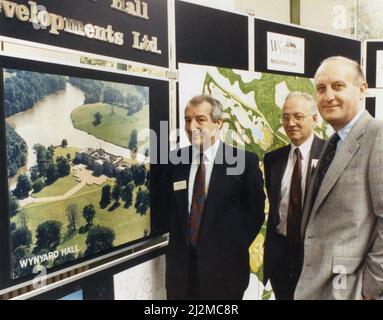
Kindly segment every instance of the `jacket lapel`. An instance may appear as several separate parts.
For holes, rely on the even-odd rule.
[[[281,189],[283,176],[287,165],[289,153],[291,149],[291,145],[284,147],[280,158],[277,159],[277,162],[275,166],[275,172],[271,176],[272,182],[271,180],[271,185],[274,186],[276,191],[274,195],[274,199],[270,200],[277,204],[276,208],[277,209],[273,211],[273,220],[275,224],[276,227],[279,223],[279,208],[281,197]]]
[[[359,143],[358,141],[360,137],[364,132],[367,125],[371,118],[371,117],[366,111],[357,122],[354,127],[348,135],[340,148],[337,152],[328,170],[321,186],[318,192],[311,214],[315,214],[322,203],[337,181],[359,148]]]
[[[174,181],[172,182],[186,181],[186,185],[187,185],[186,189],[175,191],[173,190],[176,202],[177,208],[177,213],[181,221],[183,229],[186,243],[188,243],[188,220],[189,214],[188,201],[189,177],[191,165],[191,157],[188,159],[190,160],[188,164],[180,164],[175,166],[174,174],[173,177]],[[189,155],[191,154],[191,150],[189,150]]]
[[[306,179],[306,185],[304,199],[306,199],[307,195],[314,169],[312,165],[312,161],[313,159],[318,160],[320,156],[324,142],[324,141],[320,139],[315,135],[314,134],[314,139],[311,147],[310,154],[309,163],[308,163]]]

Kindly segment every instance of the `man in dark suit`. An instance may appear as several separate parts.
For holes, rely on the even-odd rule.
[[[292,300],[294,296],[294,291],[299,278],[301,267],[301,253],[300,230],[304,197],[306,188],[309,184],[313,169],[324,145],[324,141],[315,136],[313,132],[317,120],[315,100],[309,95],[301,92],[291,92],[287,97],[284,104],[281,118],[284,129],[291,142],[289,145],[266,154],[264,160],[266,186],[270,207],[268,218],[264,257],[264,284],[270,279],[276,299]]]
[[[185,129],[192,146],[178,150],[170,154],[170,163],[168,174],[170,180],[169,201],[170,218],[169,235],[169,243],[166,256],[166,283],[168,299],[241,299],[248,285],[250,273],[248,248],[258,233],[264,220],[264,207],[265,195],[263,189],[263,180],[256,154],[238,150],[223,143],[218,137],[223,121],[223,108],[219,101],[207,95],[200,95],[190,100],[185,110]],[[175,164],[175,159],[179,159],[181,155],[181,163]]]

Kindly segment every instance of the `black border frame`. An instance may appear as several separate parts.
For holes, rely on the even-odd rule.
[[[155,131],[158,137],[160,137],[160,121],[168,121],[169,117],[169,82],[166,80],[160,80],[83,68],[17,58],[0,56],[0,131],[1,135],[0,144],[0,154],[6,155],[5,115],[5,111],[3,107],[4,93],[3,69],[8,68],[25,70],[45,73],[72,76],[83,78],[124,83],[149,87],[150,111],[150,128]],[[11,257],[10,220],[8,206],[7,156],[5,156],[0,163],[0,252],[7,253],[0,261],[0,289],[4,289],[33,280],[34,275],[23,277],[16,279],[11,279]],[[130,246],[163,234],[167,232],[167,224],[162,223],[160,198],[161,196],[160,192],[152,192],[152,190],[157,190],[161,180],[160,174],[161,168],[159,164],[151,164],[150,196],[151,204],[151,232],[149,236],[129,242],[94,256],[79,259],[73,262],[48,269],[47,276],[51,273],[70,267],[75,268],[76,265]],[[160,149],[160,142],[158,138],[157,141],[150,141],[151,149],[157,148],[157,159],[160,159],[159,155]],[[155,142],[157,146],[153,145]]]
[[[377,87],[376,82],[376,66],[377,62],[376,55],[376,51],[382,50],[383,52],[383,41],[366,41],[366,76],[367,82],[370,88],[383,88],[383,86],[381,87]]]
[[[183,1],[175,1],[175,19],[176,41],[176,57],[177,63],[185,63],[224,67],[228,68],[237,69],[248,70],[249,66],[249,17],[238,13],[234,13]]]
[[[165,254],[166,248],[160,248],[141,256],[109,268],[75,281],[69,283],[57,288],[55,288],[44,293],[32,297],[28,300],[56,300],[77,290],[83,290],[83,300],[114,300],[115,297],[114,292],[114,287],[113,276],[118,273],[141,264]]]

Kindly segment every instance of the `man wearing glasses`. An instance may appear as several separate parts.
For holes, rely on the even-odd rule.
[[[269,278],[277,300],[292,300],[301,270],[301,248],[300,233],[302,214],[306,188],[309,184],[312,173],[325,142],[313,134],[317,121],[317,112],[315,100],[308,94],[301,92],[291,92],[287,97],[283,106],[281,118],[284,129],[291,142],[289,145],[266,154],[264,160],[266,187],[270,206],[268,218],[264,257],[264,284]]]

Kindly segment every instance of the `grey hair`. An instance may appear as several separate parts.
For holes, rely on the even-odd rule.
[[[321,62],[319,67],[317,70],[314,78],[316,77],[318,72],[322,65],[324,65],[329,62],[336,61],[345,63],[350,65],[353,67],[355,76],[354,81],[354,85],[358,86],[359,85],[364,82],[366,82],[366,79],[362,69],[359,63],[351,59],[347,58],[343,56],[334,56],[327,58]]]
[[[194,97],[188,102],[186,107],[191,106],[189,105],[197,106],[204,102],[208,102],[211,106],[211,110],[210,115],[212,121],[215,122],[218,120],[222,120],[223,118],[223,107],[221,103],[221,102],[209,95],[205,94],[201,94]]]
[[[301,97],[305,99],[309,102],[311,110],[311,114],[315,115],[316,113],[317,115],[317,104],[313,97],[311,95],[304,92],[297,91],[293,91],[288,94],[285,100],[285,104],[290,98],[297,97]]]

